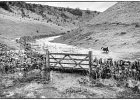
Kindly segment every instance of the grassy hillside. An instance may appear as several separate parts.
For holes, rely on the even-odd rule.
[[[88,23],[85,26],[78,29],[74,30],[69,33],[68,33],[60,38],[56,39],[54,42],[68,43],[68,44],[81,46],[86,47],[94,48],[95,49],[100,49],[103,45],[103,47],[107,47],[108,46],[111,51],[123,51],[127,50],[127,52],[130,51],[136,51],[136,49],[140,50],[140,44],[139,46],[140,40],[140,24],[139,26],[140,18],[140,2],[118,2],[118,3],[114,5],[102,13],[95,17]]]
[[[13,20],[2,18],[0,18],[0,25],[1,29],[0,34],[3,35],[7,36],[18,37],[28,35],[33,35],[48,34],[60,34],[58,33],[62,32],[60,27],[56,27],[56,26],[53,27],[49,25],[44,24],[37,22],[36,23],[31,21],[27,22],[24,22],[24,20],[22,21],[23,20],[16,21],[18,20]],[[5,15],[4,17],[6,17]]]
[[[58,26],[44,23],[42,22],[30,20],[26,18],[27,19],[20,18],[22,17],[12,16],[13,15],[9,16],[5,14],[8,13],[8,12],[2,9],[0,9],[0,42],[6,44],[11,47],[11,46],[15,48],[15,43],[14,39],[17,38],[24,36],[34,36],[47,35],[54,34],[52,35],[59,34],[65,31],[63,27]]]
[[[28,18],[36,20],[39,20],[47,23],[51,23],[56,25],[58,26],[62,26],[66,28],[73,28],[77,27],[81,24],[83,24],[99,14],[99,12],[95,11],[85,10],[81,10],[78,8],[74,9],[70,8],[56,7],[45,5],[36,4],[32,4],[24,2],[12,2],[8,1],[10,2],[0,2],[0,7],[1,7],[6,10],[15,14],[15,15],[22,16],[22,18]]]
[[[46,36],[55,35],[61,34],[66,32],[72,29],[79,27],[79,25],[85,25],[83,24],[99,14],[99,12],[95,11],[84,10],[67,8],[57,7],[47,6],[49,5],[32,4],[20,1],[1,1],[0,4],[0,43],[3,43],[13,48],[17,47],[15,43],[14,39],[17,38],[24,36],[33,36],[38,38],[41,37],[41,38]]]
[[[119,2],[113,6],[109,8],[98,16],[92,19],[89,23],[90,24],[97,24],[110,23],[114,24],[114,23],[118,24],[116,23],[121,24],[139,24],[140,22],[140,2],[138,1],[134,1],[136,2]]]

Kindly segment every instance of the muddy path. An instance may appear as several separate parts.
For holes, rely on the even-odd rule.
[[[95,50],[91,48],[86,48],[78,47],[70,45],[58,43],[50,42],[56,38],[61,37],[59,36],[55,36],[53,37],[45,38],[36,40],[36,43],[33,44],[38,44],[40,47],[41,48],[37,47],[39,48],[38,51],[42,51],[42,47],[44,47],[48,49],[49,49],[50,52],[63,52],[74,53],[78,53],[82,54],[84,53],[88,53],[88,51],[92,51],[93,53],[93,58],[97,57],[98,58],[113,58],[115,60],[120,59],[120,55],[122,54],[119,53],[110,51],[109,53],[104,53],[100,50]]]
[[[90,48],[79,47],[71,45],[59,43],[50,42],[52,41],[56,38],[60,37],[61,35],[59,36],[55,36],[41,39],[37,39],[35,44],[38,44],[40,47],[40,49],[38,49],[39,53],[42,49],[42,47],[48,48],[50,52],[62,52],[77,53],[88,53],[88,51],[92,51],[93,53],[93,58],[102,58],[104,59],[109,58],[113,58],[115,60],[121,60],[119,59],[133,61],[140,58],[139,52],[140,50],[138,49],[133,49],[135,48],[129,49],[119,49],[118,51],[118,49],[114,51],[109,51],[109,53],[103,53],[103,51],[101,50],[97,50]]]

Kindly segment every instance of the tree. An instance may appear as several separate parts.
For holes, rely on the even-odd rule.
[[[73,14],[75,15],[82,16],[82,12],[79,8],[75,8],[77,9],[74,9]]]

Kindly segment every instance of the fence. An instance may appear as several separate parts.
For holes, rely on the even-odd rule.
[[[35,69],[40,69],[41,71],[41,73],[40,74],[42,79],[44,79],[48,80],[49,79],[46,79],[50,77],[47,75],[49,77],[46,77],[44,76],[48,73],[46,73],[46,69],[45,69],[47,65],[46,64],[45,55],[43,55],[33,52],[27,52],[21,51],[23,52],[15,51],[17,52],[13,51],[2,51],[4,52],[0,52],[0,70],[1,74],[6,74],[18,72],[22,72],[24,73],[24,77],[26,77],[26,74],[30,71],[31,71]]]
[[[98,59],[97,58],[93,59],[92,56],[92,51],[88,51],[90,52],[87,54],[81,54],[63,53],[50,53],[48,50],[48,66],[52,69],[59,69],[63,70],[67,69],[72,70],[84,70],[88,71],[89,75],[89,79],[92,81],[98,78],[103,78],[101,79],[109,78],[113,78],[117,80],[127,80],[128,78],[132,78],[136,80],[139,80],[140,78],[140,61],[137,61],[139,60],[133,62],[121,60],[115,61],[114,62],[112,58],[105,59],[103,60],[102,58]],[[73,57],[75,56],[76,58]],[[70,62],[71,61],[73,62]],[[85,63],[82,63],[83,62]]]
[[[96,79],[99,78],[114,78],[116,80],[127,80],[128,78],[132,78],[136,80],[140,80],[140,61],[137,60],[133,62],[127,61],[122,60],[114,61],[110,58],[111,59],[107,59],[103,61],[102,59],[94,59],[93,62],[93,66],[95,66],[95,68],[94,72],[96,72]]]
[[[114,60],[110,58],[108,59],[93,59],[92,57],[92,53],[90,50],[88,54],[81,54],[63,53],[53,53],[46,50],[46,54],[40,55],[42,54],[38,54],[31,52],[12,52],[1,52],[0,55],[0,70],[5,73],[6,72],[10,70],[13,73],[18,70],[20,71],[24,71],[25,73],[34,69],[40,69],[41,71],[41,77],[44,79],[49,80],[50,78],[50,70],[57,69],[66,70],[64,69],[73,70],[77,70],[81,71],[83,70],[88,71],[90,80],[96,79],[99,78],[113,78],[117,80],[124,80],[128,78],[128,77],[133,78],[136,80],[139,80],[140,78],[140,61],[138,60],[133,62],[121,60],[117,61],[112,61]]]

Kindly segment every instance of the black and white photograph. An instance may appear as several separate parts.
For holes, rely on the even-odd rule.
[[[140,99],[140,1],[67,1],[69,0],[61,1],[55,1],[0,1],[0,99]]]

